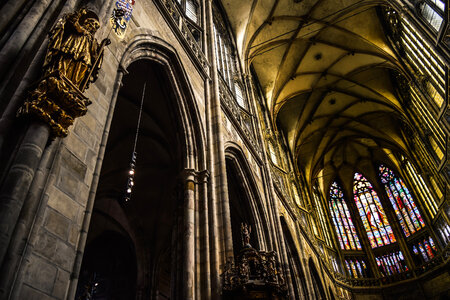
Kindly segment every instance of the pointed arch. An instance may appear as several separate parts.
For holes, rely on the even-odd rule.
[[[285,218],[281,215],[280,220],[282,226],[283,234],[285,240],[287,256],[289,264],[289,271],[293,287],[295,299],[309,299],[309,293],[307,287],[306,281],[301,262],[299,254],[295,245],[293,237],[289,229]]]
[[[240,242],[240,223],[245,222],[252,226],[251,244],[254,248],[262,250],[270,248],[271,242],[271,237],[269,229],[267,228],[268,220],[267,212],[262,204],[261,197],[258,186],[251,168],[241,149],[237,144],[231,143],[225,144],[226,169],[228,186],[228,190],[232,227],[232,236],[235,253],[239,248]]]
[[[314,263],[312,259],[313,258],[309,258],[309,267],[313,285],[314,290],[315,294],[315,298],[319,300],[326,299],[325,292],[322,281],[321,282],[320,276]]]
[[[379,167],[379,177],[384,186],[388,197],[391,203],[404,233],[406,237],[408,237],[425,226],[424,221],[408,189],[400,177],[395,174],[392,170],[381,164]]]
[[[346,202],[344,198],[344,194],[343,190],[339,184],[335,180],[332,184],[329,191],[329,207],[332,218],[333,223],[336,231],[339,243],[342,250],[362,250],[361,244],[354,225]]]

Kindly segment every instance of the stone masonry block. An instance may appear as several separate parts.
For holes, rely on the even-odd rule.
[[[76,222],[79,211],[81,209],[81,205],[74,201],[73,199],[57,189],[54,189],[52,194],[49,198],[48,202],[48,206],[52,207],[54,209],[67,218],[71,220]]]
[[[56,180],[56,186],[70,197],[74,198],[77,195],[79,187],[80,179],[77,179],[68,169],[63,166],[60,167],[59,175]]]
[[[56,249],[56,238],[43,229],[42,228],[39,232],[37,241],[34,246],[35,251],[41,255],[45,257],[50,259],[54,256]]]
[[[80,230],[79,230],[78,226],[74,225],[72,225],[70,229],[68,242],[72,245],[75,246],[76,246],[77,243],[79,238],[79,234]]]
[[[98,122],[96,117],[98,114],[99,109],[98,104],[96,104],[97,108],[96,109],[97,113],[95,114],[88,112],[84,117],[83,115],[82,120],[80,119],[88,128],[95,129]]]
[[[80,120],[76,125],[73,131],[91,148],[94,148],[96,141],[96,137],[93,131],[94,129],[95,131],[96,126],[92,127],[88,127],[83,121],[84,120]]]
[[[65,138],[64,142],[67,149],[73,153],[79,160],[84,161],[86,156],[88,146],[75,134],[70,134],[69,132],[69,136]]]
[[[36,300],[51,300],[55,299],[27,285],[24,285],[21,290],[21,292],[19,298],[19,299]]]
[[[46,293],[51,293],[53,289],[57,273],[57,268],[53,265],[41,258],[34,255],[32,255],[29,260],[29,263],[26,270],[25,278],[24,282],[28,284],[38,290],[42,291]],[[24,299],[30,299],[28,298],[21,298]]]
[[[97,162],[97,153],[89,149],[87,155],[86,159],[86,163],[89,169],[94,170],[95,166]]]
[[[90,190],[90,186],[91,182],[87,182],[89,183],[81,183],[79,187],[79,191],[77,196],[75,200],[84,208],[85,208],[87,200],[88,200]]]
[[[85,174],[87,168],[85,164],[78,158],[65,147],[63,147],[63,149],[61,153],[61,165],[63,165],[68,169],[72,171],[74,176],[79,179],[84,179]]]
[[[61,299],[65,299],[69,284],[70,278],[70,273],[63,270],[58,270],[58,272],[53,291],[53,293],[52,293],[56,298]]]
[[[67,240],[68,236],[70,223],[69,219],[68,219],[56,211],[50,208],[47,209],[47,214],[45,222],[45,228],[49,231],[53,233],[64,240]]]
[[[65,270],[69,271],[73,268],[72,267],[76,252],[75,249],[64,242],[65,241],[60,241],[60,240],[56,242],[56,252],[53,261],[56,264],[61,268]]]

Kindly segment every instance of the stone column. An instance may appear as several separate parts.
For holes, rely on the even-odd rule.
[[[214,136],[215,140],[211,141],[214,145],[215,155],[215,161],[213,162],[216,166],[215,168],[216,172],[212,176],[217,178],[216,191],[220,202],[222,226],[222,230],[225,248],[224,258],[223,256],[223,264],[226,258],[233,257],[233,247],[231,225],[230,209],[228,195],[228,191],[225,161],[225,154],[223,138],[222,118],[223,114],[221,109],[219,89],[219,77],[217,69],[216,58],[214,49],[215,45],[215,39],[213,27],[212,1],[208,0],[207,4],[208,24],[207,30],[210,37],[210,49],[209,56],[211,67],[211,76],[212,80],[211,91],[211,112],[212,130],[216,133]]]
[[[61,141],[56,141],[46,148],[40,162],[39,166],[36,171],[34,177],[18,219],[0,270],[0,300],[7,296],[12,288],[13,281],[17,274],[25,251],[29,247],[29,238],[30,232],[34,224],[40,207],[43,201],[42,193],[47,181],[49,175],[50,167],[59,155],[59,146]]]
[[[195,190],[197,173],[192,169],[185,169],[183,172],[182,177],[184,189],[184,200],[183,223],[183,278],[182,288],[183,290],[182,297],[186,300],[190,300],[195,298],[194,286],[195,278],[195,200]]]
[[[0,188],[0,262],[3,262],[13,232],[18,218],[34,176],[36,170],[39,164],[50,134],[50,127],[42,122],[31,122],[28,128],[24,138],[19,148],[6,177]]]
[[[198,187],[199,203],[198,207],[199,213],[199,223],[196,227],[200,227],[198,231],[200,236],[200,252],[199,250],[200,255],[201,273],[197,282],[200,282],[200,289],[201,297],[205,299],[211,299],[211,294],[212,290],[211,283],[211,270],[210,265],[211,261],[210,256],[210,247],[209,243],[210,241],[208,213],[209,212],[208,203],[208,186],[209,172],[205,170],[198,173]],[[195,295],[199,298],[200,294]]]

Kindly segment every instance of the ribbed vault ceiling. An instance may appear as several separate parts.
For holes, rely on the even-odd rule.
[[[377,10],[385,1],[327,0],[304,0],[297,3],[292,0],[262,0],[244,1],[222,0],[223,5],[235,35],[238,50],[246,68],[253,66],[265,94],[273,122],[285,134],[299,170],[305,173],[309,181],[320,173],[332,180],[338,174],[342,177],[353,177],[352,171],[364,165],[364,161],[387,161],[386,149],[397,151],[406,149],[401,132],[403,112],[392,82],[392,73],[404,74],[386,39]]]

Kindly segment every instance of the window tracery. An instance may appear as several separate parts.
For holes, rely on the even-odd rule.
[[[313,200],[314,198],[317,213],[320,223],[321,230],[322,236],[325,240],[328,246],[332,246],[331,240],[327,229],[325,216],[320,197],[320,195],[314,189],[313,194]]]
[[[356,204],[371,246],[373,248],[390,244],[396,242],[396,240],[378,196],[369,181],[360,173],[355,173],[354,178],[354,199]]]
[[[405,235],[407,237],[426,226],[419,211],[409,191],[401,178],[397,177],[390,169],[383,165],[379,165],[379,174],[381,181],[384,185],[386,192]]]
[[[417,191],[420,195],[422,200],[431,216],[434,217],[437,212],[437,204],[432,195],[433,195],[429,189],[422,176],[418,174],[413,165],[408,161],[404,160],[407,173],[413,182],[415,187]]]
[[[436,226],[438,235],[444,246],[450,243],[450,227],[442,216],[441,216],[437,219],[436,224]]]
[[[222,83],[224,83],[233,96],[237,104],[242,108],[247,108],[247,99],[245,93],[244,85],[242,83],[241,77],[234,53],[235,53],[233,43],[229,37],[225,26],[222,20],[221,21],[218,13],[216,18],[214,21],[213,29],[215,37],[215,48],[217,69],[218,69]]]
[[[198,24],[199,18],[199,3],[195,0],[177,0],[177,1],[182,8],[183,11],[188,18],[196,24]]]
[[[329,205],[333,223],[337,234],[338,239],[341,249],[346,250],[361,250],[362,248],[354,225],[347,205],[344,199],[344,194],[342,189],[337,182],[333,182],[330,188],[330,198]]]
[[[443,14],[445,10],[445,4],[443,1],[439,0],[424,0],[426,1],[421,1],[418,6],[421,16],[425,19],[427,23],[431,25],[434,30],[439,31],[440,28],[443,22]]]

